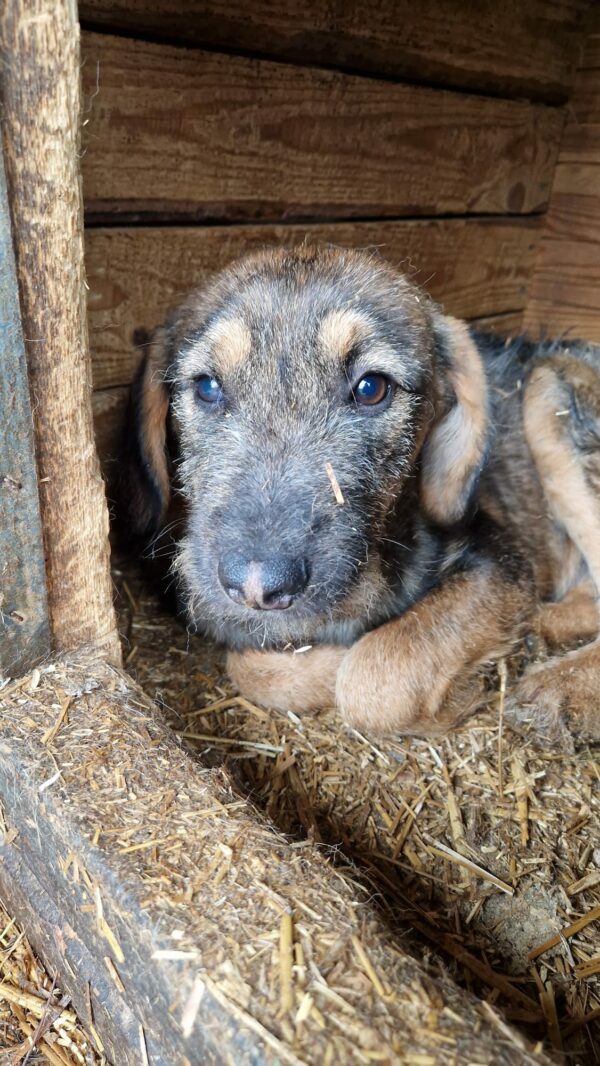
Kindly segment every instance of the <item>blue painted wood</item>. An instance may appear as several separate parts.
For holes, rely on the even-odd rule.
[[[50,644],[43,545],[34,446],[34,433],[19,305],[18,288],[11,232],[9,207],[3,159],[0,153],[0,674],[13,676],[27,669],[49,652]]]

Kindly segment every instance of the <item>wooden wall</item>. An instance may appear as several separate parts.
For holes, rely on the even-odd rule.
[[[565,335],[600,342],[600,7],[596,6],[593,31],[587,38],[574,92],[570,101],[544,229],[533,277],[525,318],[525,328],[533,336]]]
[[[98,439],[104,455],[113,453],[115,428],[137,358],[131,339],[135,327],[152,328],[185,290],[241,253],[272,242],[291,245],[309,239],[373,248],[415,276],[448,311],[508,334],[521,327],[534,268],[589,6],[588,0],[433,0],[374,0],[369,4],[338,0],[261,0],[242,6],[219,0],[193,0],[184,7],[176,0],[85,0],[79,5],[83,31],[85,121],[82,165],[87,228],[86,250]]]

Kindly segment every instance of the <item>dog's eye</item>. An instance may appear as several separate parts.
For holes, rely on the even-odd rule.
[[[380,404],[389,397],[392,388],[392,384],[389,378],[381,374],[373,373],[364,376],[360,379],[352,391],[353,400],[359,405],[373,407]]]
[[[202,375],[197,379],[195,384],[197,397],[205,403],[209,404],[213,404],[217,403],[223,399],[223,390],[220,382],[215,378],[208,375]]]

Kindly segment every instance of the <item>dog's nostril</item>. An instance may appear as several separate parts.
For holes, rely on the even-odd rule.
[[[242,602],[245,583],[246,583],[249,569],[251,564],[240,555],[233,553],[228,553],[221,558],[218,568],[218,574],[221,584],[231,598],[238,602]]]
[[[229,553],[221,558],[218,569],[219,580],[230,598],[235,602],[257,609],[267,610],[286,609],[292,602],[307,586],[309,573],[305,560],[292,558],[285,556],[275,556],[262,560],[247,560],[236,553]]]
[[[273,607],[284,606],[283,601],[288,599],[291,604],[292,598],[304,591],[308,582],[308,568],[304,559],[291,559],[283,557],[275,557],[265,561],[261,565],[261,572],[263,603],[264,607]]]

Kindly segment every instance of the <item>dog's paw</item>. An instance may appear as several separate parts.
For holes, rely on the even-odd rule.
[[[480,668],[444,659],[443,664],[434,660],[420,642],[391,639],[388,627],[384,626],[364,636],[348,650],[339,668],[336,689],[336,704],[346,723],[361,731],[406,733],[422,737],[433,737],[454,727],[479,705],[484,695],[484,677]]]
[[[345,722],[353,728],[372,733],[397,733],[411,735],[436,735],[453,725],[468,702],[467,687],[471,693],[472,678],[466,680],[467,684],[461,687],[460,700],[455,701],[452,680],[433,668],[423,655],[401,642],[391,645],[381,638],[382,630],[376,630],[360,639],[347,653],[338,670],[336,689],[336,704]]]
[[[334,706],[336,674],[340,662],[347,650],[342,647],[321,645],[302,653],[262,651],[251,649],[240,652],[229,652],[227,659],[227,672],[242,696],[259,706],[297,713],[314,713]]]
[[[574,655],[572,660],[567,656],[531,667],[517,685],[506,705],[506,719],[517,725],[528,723],[543,743],[559,744],[567,750],[573,750],[573,735],[578,735],[585,739],[600,740],[600,689],[598,673],[594,670],[590,672],[584,663],[577,664]]]
[[[567,754],[573,753],[575,749],[574,739],[563,714],[555,706],[549,707],[536,706],[528,694],[515,693],[507,697],[504,710],[504,721],[518,733],[526,738],[527,744],[534,749],[545,751],[559,749]]]

